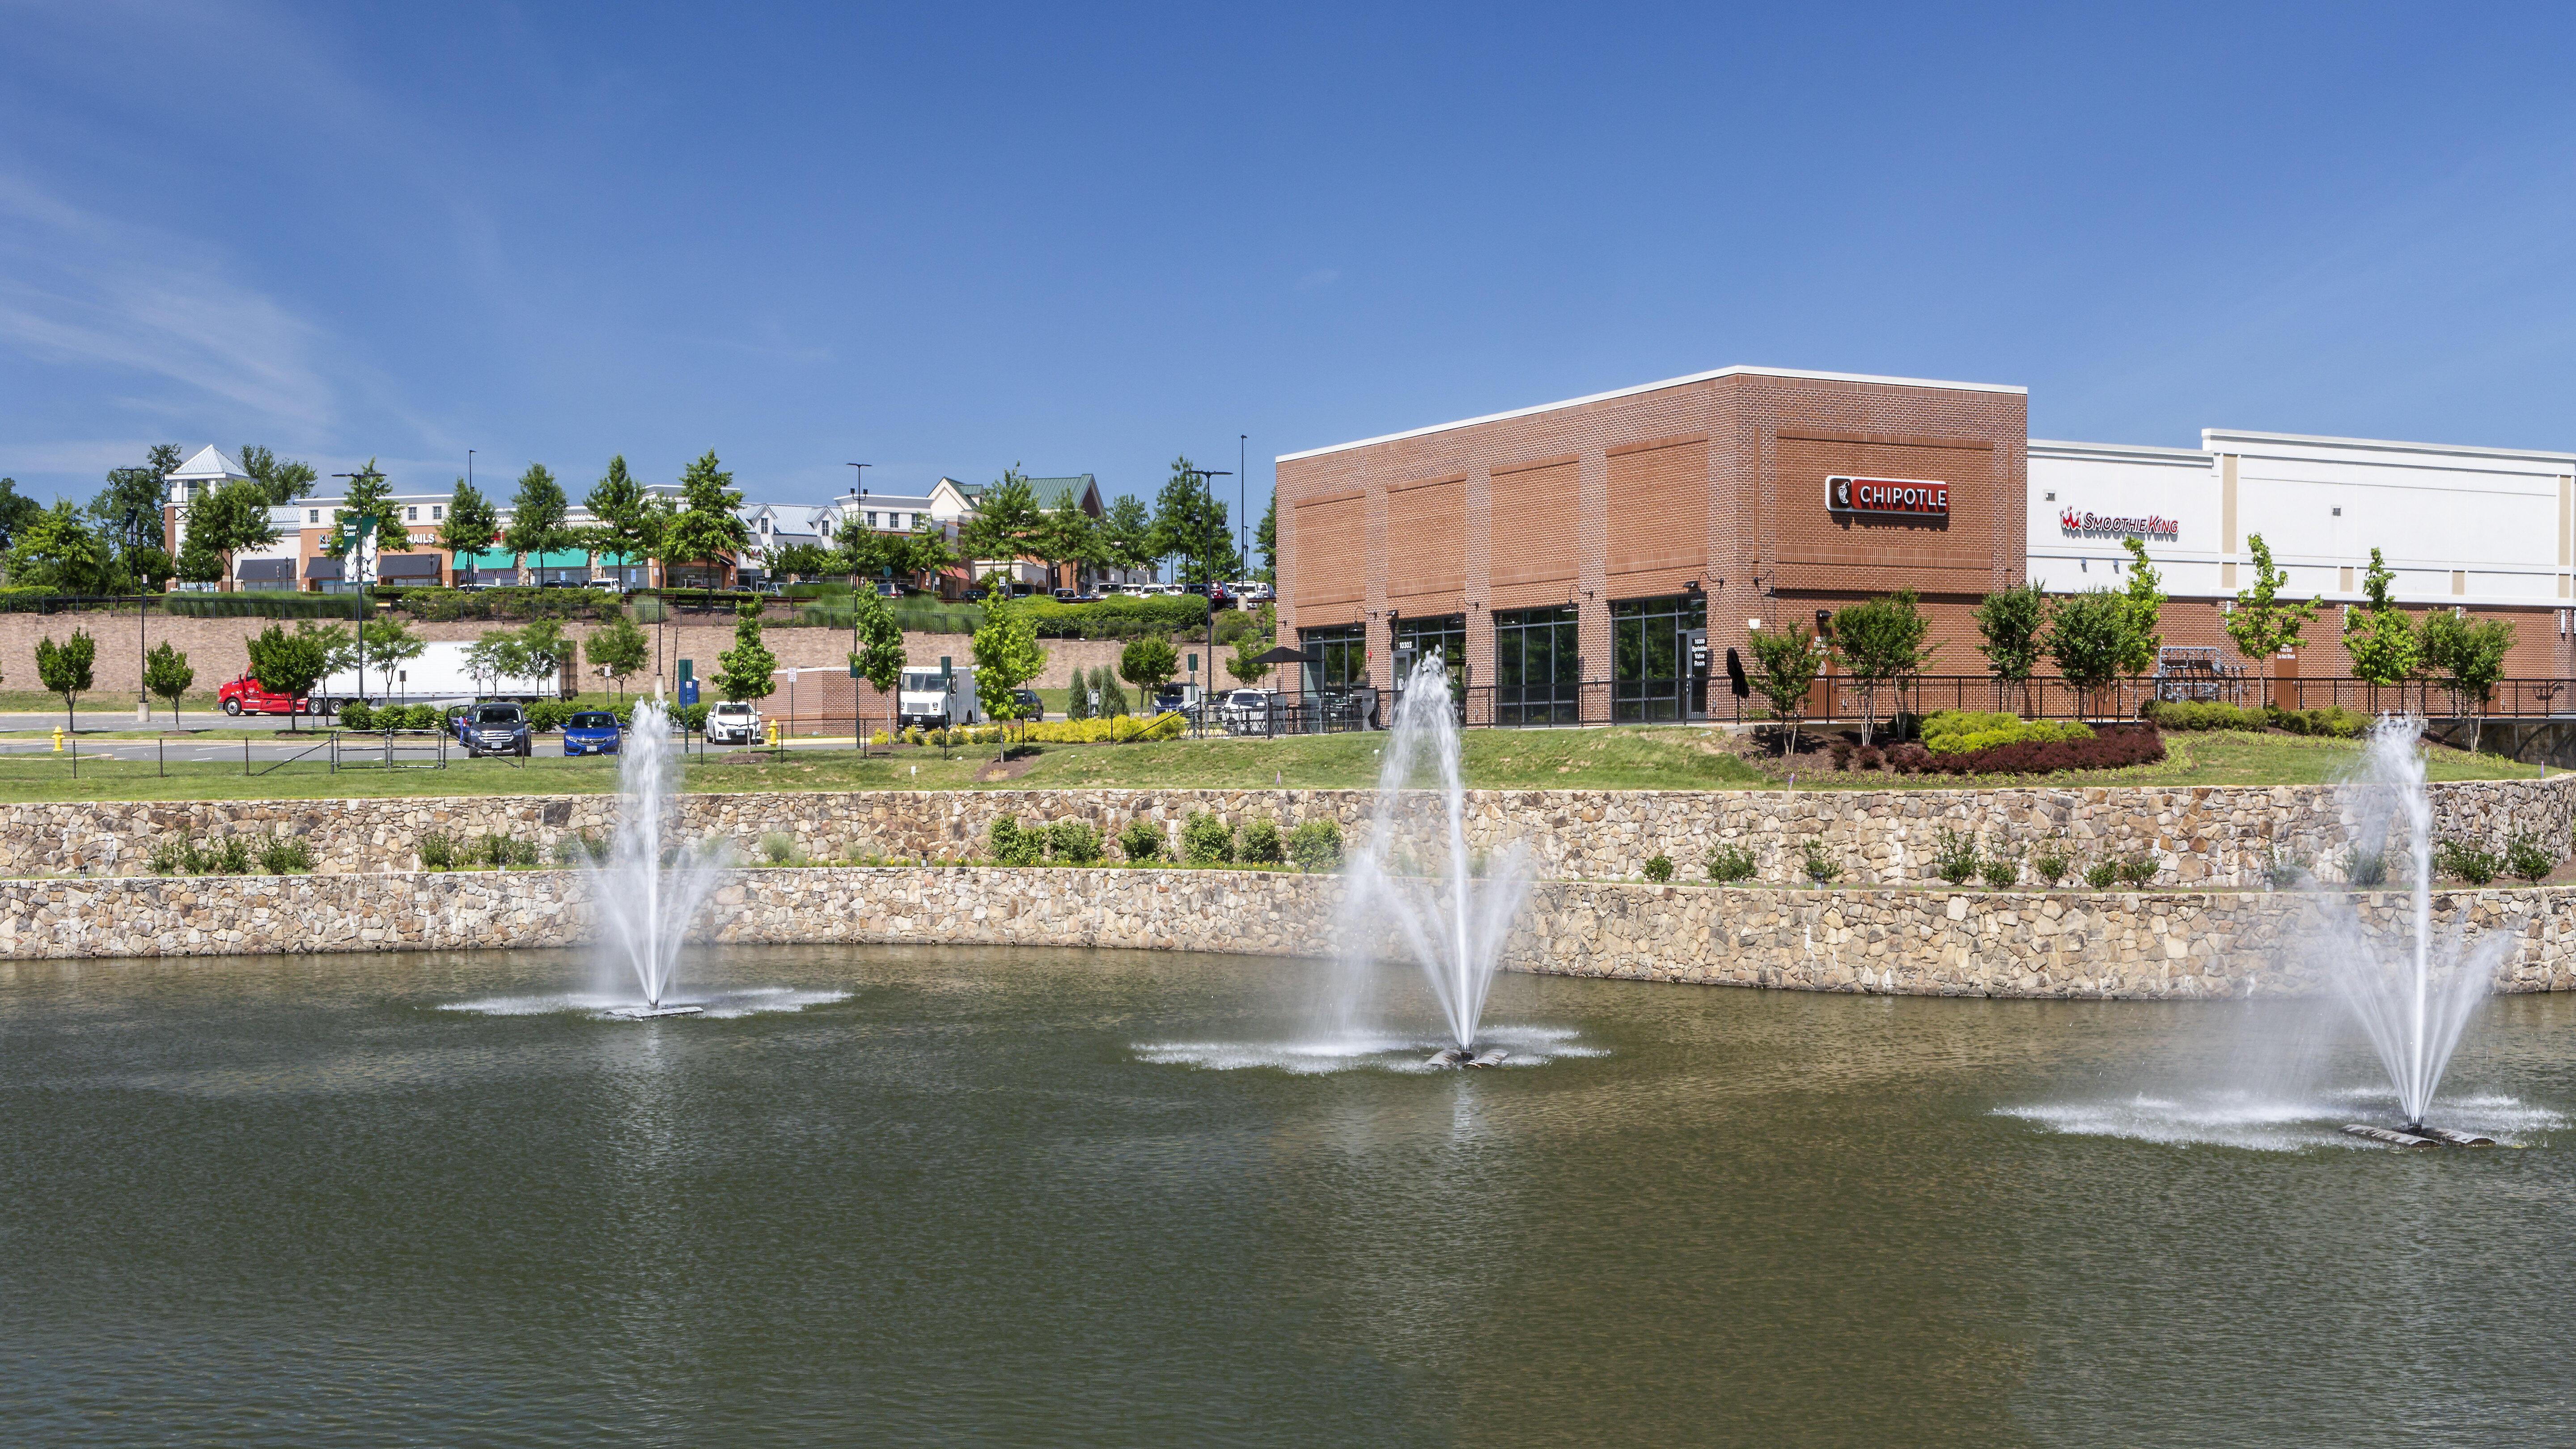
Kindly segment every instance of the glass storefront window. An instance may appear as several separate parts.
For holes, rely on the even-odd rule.
[[[1612,601],[1613,653],[1612,718],[1619,721],[1678,721],[1702,710],[1702,684],[1688,677],[1686,631],[1706,628],[1705,596],[1679,595],[1647,599]]]
[[[1303,667],[1303,691],[1310,695],[1327,692],[1336,692],[1367,684],[1365,626],[1356,624],[1299,630],[1300,644],[1311,657]]]
[[[1577,609],[1572,605],[1495,613],[1494,721],[1498,724],[1576,723],[1578,718],[1581,663]]]
[[[1463,614],[1419,619],[1399,618],[1394,633],[1394,645],[1400,659],[1408,649],[1416,660],[1435,652],[1444,658],[1453,688],[1461,686],[1466,666],[1465,621]]]

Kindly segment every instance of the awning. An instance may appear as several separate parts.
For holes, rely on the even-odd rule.
[[[1256,657],[1255,662],[1270,665],[1277,665],[1310,662],[1317,657],[1297,648],[1280,645]]]
[[[316,557],[307,559],[303,577],[308,581],[340,581],[343,577],[343,560],[335,557]]]
[[[240,561],[236,567],[236,580],[242,582],[267,582],[290,583],[294,580],[293,559],[250,559]]]
[[[437,579],[441,571],[440,557],[434,553],[413,553],[379,552],[376,573],[380,579],[411,578]]]
[[[469,551],[455,552],[453,565],[460,570],[489,570],[508,569],[514,567],[514,557],[507,552],[495,551]]]
[[[589,553],[579,550],[569,550],[529,554],[524,557],[529,568],[585,568],[589,566]]]

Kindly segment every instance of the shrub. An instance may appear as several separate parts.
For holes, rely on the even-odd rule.
[[[211,869],[218,873],[238,875],[249,874],[251,866],[251,856],[247,841],[239,836],[226,836],[212,849],[213,861]]]
[[[2504,863],[2507,873],[2535,884],[2539,883],[2555,870],[2559,857],[2545,845],[2540,837],[2518,831],[2511,837],[2506,850]]]
[[[1931,759],[1929,751],[1920,743],[1909,743],[1890,748],[1886,752],[1886,763],[1889,768],[1901,774],[1911,775],[1919,773],[1929,766]]]
[[[1259,819],[1247,823],[1241,830],[1238,854],[1241,861],[1247,864],[1274,865],[1284,862],[1284,847],[1276,822],[1268,819]]]
[[[1004,816],[995,820],[988,831],[991,855],[1000,864],[1007,866],[1033,866],[1041,863],[1046,837],[1043,831],[1025,829],[1015,817]]]
[[[1309,872],[1334,869],[1340,863],[1343,841],[1340,827],[1333,820],[1317,819],[1298,824],[1288,835],[1286,845],[1290,859],[1301,869]]]
[[[1075,865],[1094,865],[1102,859],[1103,844],[1097,829],[1085,820],[1065,819],[1055,822],[1047,828],[1047,843],[1050,854],[1060,863]]]
[[[451,870],[456,864],[455,842],[445,831],[432,830],[424,833],[416,838],[416,849],[425,870]]]
[[[703,733],[708,718],[713,706],[710,702],[702,702],[679,707],[675,713],[676,721],[686,732]]]
[[[528,706],[527,715],[531,731],[538,734],[556,733],[560,731],[569,717],[575,711],[573,707],[557,700],[542,700]]]
[[[2106,890],[2118,883],[2120,876],[2119,866],[2113,861],[2106,859],[2098,861],[2087,867],[2083,873],[2083,878],[2088,887],[2095,890]]]
[[[2361,888],[2375,888],[2385,884],[2387,877],[2387,861],[2384,851],[2366,851],[2357,844],[2348,848],[2343,859],[2343,873],[2347,884]]]
[[[423,704],[405,707],[402,728],[416,730],[438,731],[445,725],[442,711],[436,706]],[[627,711],[631,718],[631,704]]]
[[[555,845],[553,854],[558,864],[570,868],[580,868],[605,863],[611,848],[608,842],[593,834],[585,832],[560,838]]]
[[[1185,821],[1182,832],[1182,848],[1184,857],[1191,866],[1210,866],[1230,863],[1234,857],[1234,839],[1232,830],[1219,817],[1207,812],[1193,812]]]
[[[2047,888],[2054,889],[2072,872],[2074,863],[2065,851],[2062,841],[2052,838],[2033,850],[2030,860],[2031,873]]]
[[[354,731],[365,731],[387,727],[376,722],[374,707],[361,700],[348,702],[337,711],[337,720],[341,728]]]
[[[1954,885],[1964,884],[1976,876],[1981,865],[1974,836],[1944,827],[1937,832],[1933,863],[1934,873]]]
[[[1674,864],[1668,855],[1659,853],[1645,862],[1644,872],[1648,880],[1657,883],[1666,883],[1672,879],[1674,872]]]
[[[1136,818],[1118,834],[1117,842],[1123,855],[1132,863],[1154,862],[1161,858],[1164,845],[1164,834],[1156,824],[1144,818]]]
[[[1920,741],[1934,755],[1962,755],[2013,744],[2040,743],[2090,739],[2094,732],[2088,725],[2073,721],[2026,721],[2013,714],[1944,710],[1922,719]]]
[[[1829,751],[1834,768],[1839,770],[1848,769],[1856,751],[1852,741],[1837,739],[1830,744]]]
[[[1704,860],[1708,877],[1712,882],[1729,883],[1751,880],[1755,875],[1757,867],[1754,855],[1749,848],[1739,845],[1725,845],[1712,849]]]
[[[2473,886],[2486,886],[2505,868],[2505,862],[2498,854],[2461,841],[2444,840],[2436,844],[2433,863],[2440,874],[2454,878]]]
[[[300,837],[282,836],[273,838],[260,850],[259,859],[262,872],[269,875],[308,873],[314,868],[314,860],[308,843]]]
[[[2159,872],[2160,864],[2152,854],[2140,854],[2117,862],[2116,871],[2119,881],[2133,889],[2142,889],[2151,884]]]
[[[782,831],[769,831],[761,836],[759,844],[762,855],[772,866],[782,866],[792,862],[796,854],[796,843],[793,835]]]
[[[513,866],[533,866],[539,863],[539,851],[534,842],[521,841],[496,833],[487,833],[476,848],[475,860],[495,870]]]
[[[2260,708],[2244,708],[2220,702],[2170,701],[2148,701],[2140,710],[2140,717],[2162,729],[2187,732],[2222,730],[2262,731],[2270,722],[2267,712]]]
[[[1964,753],[1926,754],[1918,767],[1928,771],[1959,775],[1982,774],[2048,774],[2069,771],[2107,770],[2160,761],[2166,757],[2161,737],[2152,726],[2106,726],[2087,738],[2005,744]],[[1923,746],[1903,746],[1899,750],[1916,750]]]
[[[1810,837],[1802,843],[1803,869],[1809,880],[1817,884],[1829,884],[1841,879],[1842,867],[1821,840]]]
[[[2011,888],[2018,881],[2021,870],[2020,862],[2010,857],[2001,855],[1987,855],[1981,862],[1981,872],[1986,883],[1991,888],[1999,890]]]
[[[2268,852],[2264,870],[2267,887],[2277,890],[2294,887],[2309,875],[2312,859],[2307,854],[2285,847],[2275,846]]]
[[[1859,769],[1876,771],[1885,763],[1885,757],[1881,749],[1873,746],[1859,750],[1855,758]]]
[[[158,874],[249,874],[252,858],[246,841],[239,837],[227,837],[210,845],[200,845],[181,836],[164,837],[155,848],[150,861],[151,869]],[[310,869],[309,855],[301,868]]]
[[[2269,721],[2274,725],[2295,734],[2347,739],[2357,737],[2370,726],[2369,716],[2335,706],[2325,706],[2302,711],[2276,709],[2269,710]]]

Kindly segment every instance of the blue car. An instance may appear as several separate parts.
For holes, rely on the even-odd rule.
[[[593,754],[615,755],[619,753],[622,732],[614,715],[605,711],[584,711],[571,715],[563,728],[563,746],[566,757]]]

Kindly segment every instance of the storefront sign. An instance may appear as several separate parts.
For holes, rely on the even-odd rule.
[[[1829,511],[1840,512],[1946,517],[1949,511],[1948,484],[1941,481],[1836,476],[1827,478]]]
[[[2102,536],[2177,539],[2179,531],[2178,521],[2160,516],[2115,517],[2084,512],[2070,507],[2062,511],[2059,519],[2063,532],[2077,536]]]

